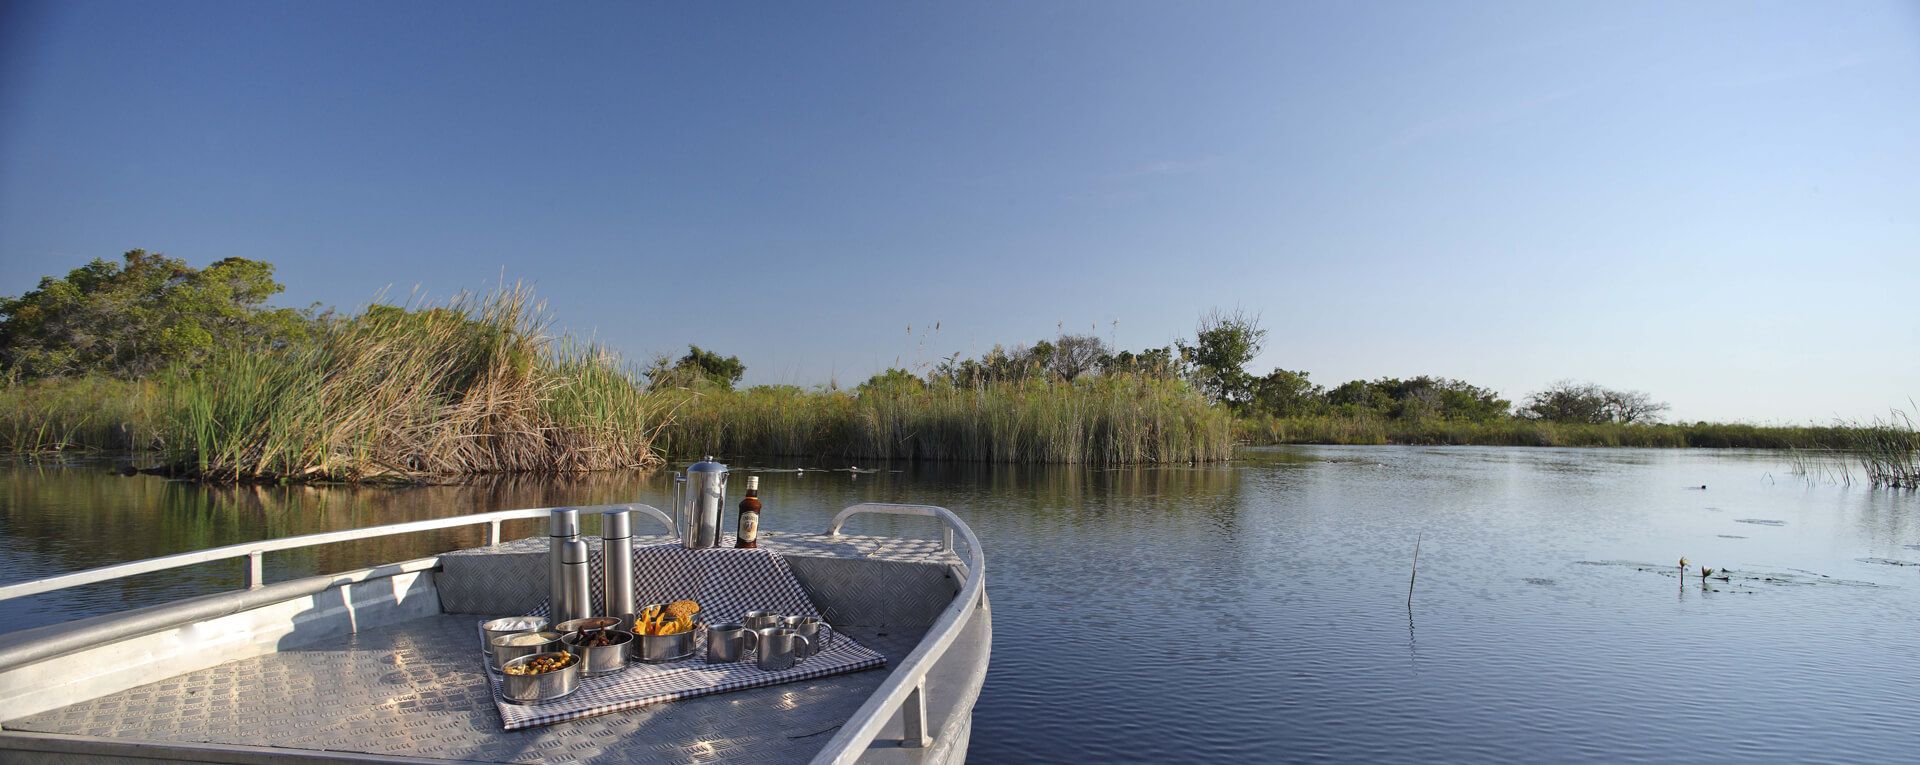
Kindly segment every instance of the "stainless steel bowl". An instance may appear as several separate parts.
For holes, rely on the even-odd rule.
[[[565,697],[578,689],[583,661],[578,656],[560,652],[549,652],[520,657],[503,663],[502,697],[508,703],[525,704],[537,703]],[[538,674],[526,675],[511,674],[505,670],[534,662],[543,657],[557,657],[570,655],[572,662],[561,669]]]
[[[546,629],[550,621],[544,617],[534,616],[518,616],[491,620],[482,624],[483,636],[483,651],[486,655],[489,668],[496,670],[500,669],[500,662],[493,649],[492,640],[502,636]]]
[[[515,633],[494,638],[489,642],[493,653],[502,669],[511,660],[535,654],[566,650],[562,641],[564,634],[554,631],[539,631]],[[540,640],[520,639],[530,635],[541,636]]]
[[[587,634],[580,631],[570,632],[562,639],[569,650],[581,656],[583,665],[581,671],[582,677],[596,677],[614,673],[626,669],[634,638],[633,633],[619,630],[601,629],[613,640],[612,644],[603,646],[584,646],[580,644]]]
[[[553,628],[557,631],[567,633],[605,629],[625,629],[622,625],[622,619],[615,617],[588,617],[561,622]]]
[[[644,663],[661,663],[682,660],[694,655],[695,637],[701,630],[701,625],[696,622],[693,628],[676,634],[661,636],[639,635],[635,659]]]

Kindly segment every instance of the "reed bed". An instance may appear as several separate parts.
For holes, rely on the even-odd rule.
[[[545,312],[525,288],[517,285],[485,296],[463,296],[444,307],[407,310],[379,306],[360,316],[327,325],[317,343],[262,352],[221,352],[195,370],[169,375],[160,386],[167,392],[166,458],[182,472],[213,481],[419,479],[424,477],[513,472],[562,472],[651,467],[660,461],[651,444],[660,423],[658,404],[610,353],[546,336]]]
[[[0,385],[0,452],[23,454],[78,451],[123,450],[146,447],[155,436],[155,384],[102,377],[86,377],[68,380],[50,380]]]
[[[1180,383],[1126,375],[1109,375],[1067,383],[1037,381],[983,385],[979,387],[905,386],[856,392],[767,387],[739,391],[679,392],[672,423],[662,432],[662,445],[676,453],[796,455],[865,460],[937,460],[1018,463],[1138,464],[1213,461],[1232,457],[1232,417]]]
[[[1920,430],[1916,430],[1912,414],[1896,409],[1887,418],[1857,427],[1854,447],[1856,456],[1871,485],[1878,487],[1920,489]]]
[[[1248,444],[1333,444],[1502,445],[1577,447],[1736,448],[1789,449],[1854,449],[1863,430],[1855,426],[1807,427],[1760,426],[1736,423],[1650,424],[1592,424],[1560,423],[1518,418],[1503,418],[1480,422],[1445,420],[1397,420],[1369,417],[1300,417],[1296,418],[1250,418],[1239,421],[1236,436]]]

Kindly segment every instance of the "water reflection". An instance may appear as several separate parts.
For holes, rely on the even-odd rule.
[[[257,540],[519,507],[600,504],[629,500],[654,474],[591,474],[562,481],[497,476],[453,485],[403,488],[281,485],[212,486],[147,476],[120,477],[108,463],[18,463],[0,472],[0,583],[181,552]],[[238,587],[244,563],[231,560],[1,604],[0,615],[14,629]],[[264,566],[269,582],[314,573],[341,571],[476,545],[484,532],[478,527],[355,541],[268,554]],[[537,520],[504,523],[508,537],[538,533]]]
[[[1778,453],[1445,447],[1296,447],[1247,451],[1231,465],[1107,469],[959,464],[898,466],[866,475],[815,464],[730,460],[738,469],[783,468],[761,475],[768,529],[820,530],[838,508],[865,501],[934,502],[962,513],[988,546],[996,637],[988,684],[976,710],[972,755],[982,762],[1372,761],[1613,761],[1684,756],[1691,762],[1799,760],[1901,761],[1920,748],[1920,730],[1891,723],[1920,713],[1909,658],[1920,651],[1920,568],[1886,562],[1920,562],[1920,499],[1913,494],[1784,479],[1790,469]],[[217,488],[111,476],[106,466],[16,467],[0,472],[0,563],[8,580],[245,540],[514,507],[642,501],[665,507],[664,473],[486,481],[427,488],[281,487]],[[199,570],[0,614],[15,626],[237,584],[238,564]],[[274,577],[352,568],[476,543],[478,529],[342,545],[268,557]],[[850,528],[931,537],[938,531],[926,518],[862,516]],[[1725,582],[1678,576],[1678,556],[1735,573]],[[1421,540],[1419,577],[1411,603],[1406,589],[1415,539]],[[529,521],[508,534],[538,533]]]

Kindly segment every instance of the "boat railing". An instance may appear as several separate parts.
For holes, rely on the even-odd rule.
[[[868,503],[848,507],[835,516],[826,534],[837,538],[849,517],[867,513],[932,517],[944,524],[944,550],[952,552],[956,533],[967,547],[965,580],[950,604],[941,613],[919,643],[814,758],[815,765],[854,763],[865,753],[897,711],[902,714],[905,734],[901,746],[922,749],[934,743],[929,726],[925,688],[928,673],[946,654],[984,605],[985,559],[978,537],[958,516],[944,508],[927,505]],[[264,586],[262,560],[265,553],[334,543],[486,524],[485,544],[498,545],[503,521],[547,518],[556,507],[500,511],[256,541],[96,568],[0,587],[0,602],[75,587],[111,581],[159,571],[246,557],[245,583],[249,589]],[[578,507],[583,514],[629,510],[654,518],[677,536],[677,528],[669,515],[645,503]]]
[[[812,761],[814,765],[840,765],[854,763],[867,751],[897,710],[901,713],[904,725],[903,747],[920,748],[932,746],[926,703],[926,679],[930,670],[940,661],[984,605],[985,558],[978,539],[964,521],[946,508],[927,505],[868,503],[850,506],[835,516],[826,534],[839,537],[842,526],[853,515],[868,513],[934,517],[945,525],[945,549],[952,550],[956,532],[966,543],[968,551],[966,578],[957,594],[914,649],[850,718]]]
[[[0,586],[0,602],[75,587],[116,580],[154,572],[240,558],[247,558],[244,583],[249,590],[264,586],[263,558],[265,553],[374,538],[486,524],[485,545],[499,545],[502,521],[547,518],[555,508],[532,508],[492,512],[326,532],[243,543],[95,568],[36,580]],[[626,510],[656,519],[672,533],[678,534],[673,520],[665,513],[649,505],[631,503],[574,508],[584,514],[601,514]]]

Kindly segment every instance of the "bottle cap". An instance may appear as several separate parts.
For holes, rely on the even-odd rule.
[[[631,512],[623,510],[606,513],[603,517],[602,539],[623,539],[631,537]]]
[[[561,560],[563,564],[583,564],[588,562],[589,554],[587,543],[575,540],[566,542],[562,545]]]
[[[747,480],[747,490],[756,490],[758,487],[759,476],[749,476]]]
[[[573,508],[554,509],[550,514],[548,528],[550,537],[570,537],[577,536],[580,530],[578,510]]]

